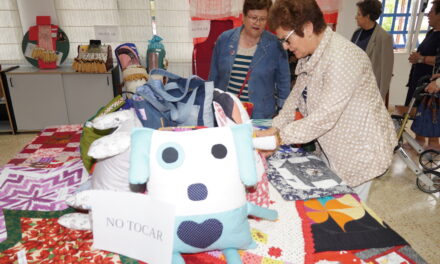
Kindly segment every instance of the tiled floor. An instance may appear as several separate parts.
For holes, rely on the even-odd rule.
[[[427,194],[420,191],[416,185],[416,178],[413,174],[400,159],[397,155],[395,155],[390,174],[375,180],[373,184],[367,204],[390,226],[406,239],[412,246],[428,263],[433,264],[440,263],[440,193],[432,194]],[[24,147],[24,145],[37,135],[35,134],[22,134],[16,135],[0,134],[0,166],[2,166]]]

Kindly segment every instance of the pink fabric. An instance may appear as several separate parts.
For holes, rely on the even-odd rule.
[[[217,19],[226,17],[231,16],[238,16],[241,11],[243,1],[239,0],[190,0],[190,11],[191,17],[195,17],[207,19]]]
[[[38,46],[41,48],[48,50],[54,50],[51,34],[51,25],[39,25],[38,28]]]
[[[264,173],[261,180],[259,181],[255,187],[247,188],[247,201],[263,207],[269,207],[269,202],[270,198],[269,193],[269,182],[266,173]],[[266,160],[263,156],[259,155],[262,159],[264,166],[264,167],[267,172],[267,165]]]
[[[321,9],[323,13],[337,13],[339,9],[340,1],[341,0],[317,0],[317,3]]]

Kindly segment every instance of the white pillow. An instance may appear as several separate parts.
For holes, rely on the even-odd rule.
[[[133,109],[120,111],[121,115],[111,115],[114,117],[119,119],[111,121],[106,119],[105,123],[110,124],[118,124],[118,128],[111,134],[94,141],[90,147],[88,155],[97,159],[91,180],[93,189],[119,191],[130,191],[128,177],[129,177],[130,155],[130,136],[131,130],[135,127],[142,127],[142,126]],[[97,121],[104,123],[104,119]]]

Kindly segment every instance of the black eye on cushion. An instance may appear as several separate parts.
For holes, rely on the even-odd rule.
[[[215,158],[219,159],[223,159],[227,154],[227,148],[222,144],[214,144],[211,149],[211,153]]]
[[[179,154],[177,150],[173,147],[168,147],[164,149],[162,153],[162,160],[166,163],[173,163],[177,161],[179,157]]]
[[[185,152],[183,148],[178,143],[174,142],[167,142],[158,147],[156,154],[156,159],[159,165],[163,168],[169,170],[175,169],[179,167],[184,163],[185,157]]]

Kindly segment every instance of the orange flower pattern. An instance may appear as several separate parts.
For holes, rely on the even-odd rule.
[[[357,220],[361,218],[365,215],[365,211],[363,208],[362,204],[351,195],[349,194],[345,194],[347,195],[330,197],[330,196],[317,199],[312,199],[304,202],[306,209],[306,215],[315,223],[322,223],[326,221],[330,217],[336,222],[341,229],[345,232],[345,224],[351,221]]]

